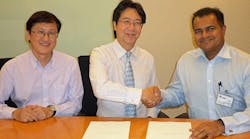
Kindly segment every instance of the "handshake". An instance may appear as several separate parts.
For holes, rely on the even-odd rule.
[[[142,90],[142,94],[141,99],[142,102],[146,107],[151,108],[159,104],[160,103],[162,99],[160,89],[156,86],[152,86],[147,88],[146,88]]]

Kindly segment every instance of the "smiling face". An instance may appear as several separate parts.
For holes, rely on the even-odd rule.
[[[121,14],[118,21],[117,22],[113,22],[114,28],[114,29],[116,32],[118,42],[120,43],[122,47],[128,51],[133,48],[136,42],[136,41],[140,35],[142,27],[141,18],[140,16],[135,9],[131,8],[126,8]]]
[[[58,32],[56,23],[37,23],[33,26],[32,27],[30,32],[27,31],[26,33],[26,37],[30,44],[31,49],[33,53],[37,58],[41,57],[45,57],[49,58],[52,56],[52,52],[53,50],[56,46],[57,36],[57,32]]]
[[[214,14],[210,14],[201,17],[197,17],[195,18],[193,23],[194,37],[196,43],[204,52],[206,56],[209,60],[213,59],[219,52],[223,46],[224,44],[224,37],[226,29],[226,27],[220,25],[215,15]]]

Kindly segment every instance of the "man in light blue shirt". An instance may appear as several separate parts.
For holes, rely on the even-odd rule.
[[[38,11],[30,17],[26,24],[26,37],[30,47],[30,50],[25,53],[15,57],[6,63],[2,68],[0,74],[0,119],[14,119],[23,122],[30,122],[43,120],[55,116],[68,116],[77,115],[81,108],[83,93],[82,81],[80,71],[77,60],[73,57],[62,53],[55,50],[58,34],[60,32],[61,24],[58,18],[54,15],[46,11]],[[3,102],[9,99],[10,96],[11,98],[18,108],[9,107]]]
[[[194,13],[192,21],[192,25],[194,33],[194,38],[196,43],[199,48],[190,51],[184,54],[179,60],[177,64],[175,73],[172,81],[166,90],[162,90],[163,100],[160,106],[167,107],[176,107],[186,103],[188,106],[188,113],[190,118],[209,119],[213,121],[205,122],[190,130],[192,133],[190,138],[194,139],[199,138],[213,138],[222,134],[226,134],[227,135],[240,133],[250,131],[250,58],[249,54],[243,52],[225,43],[224,37],[226,29],[223,14],[218,8],[203,8]]]

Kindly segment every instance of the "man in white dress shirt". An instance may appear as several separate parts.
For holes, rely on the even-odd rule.
[[[144,104],[150,107],[159,103],[161,99],[160,92],[157,86],[158,86],[153,56],[145,50],[135,45],[136,41],[140,35],[142,27],[146,20],[146,16],[141,4],[129,0],[122,0],[113,12],[113,23],[116,39],[111,43],[93,49],[90,58],[90,78],[94,93],[98,100],[97,103],[98,107],[97,116],[112,117],[126,117],[125,110],[126,105],[131,104],[135,105],[136,109],[136,117],[156,117],[159,111],[154,108],[147,108]],[[125,52],[130,52],[132,57],[130,57],[134,78],[134,87],[129,87],[125,85],[124,77],[125,63],[126,59]]]
[[[8,61],[2,68],[0,74],[0,119],[14,119],[23,122],[30,122],[43,120],[53,116],[70,116],[77,115],[81,108],[83,93],[83,89],[81,76],[79,66],[77,60],[73,57],[54,50],[56,46],[57,39],[61,26],[59,19],[54,15],[46,11],[38,11],[31,16],[26,23],[26,38],[29,43],[30,50]],[[4,101],[9,99],[9,96],[18,108],[13,108],[6,105]]]

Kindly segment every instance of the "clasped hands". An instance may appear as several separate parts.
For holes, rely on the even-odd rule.
[[[53,115],[53,111],[46,107],[44,107],[36,105],[28,105],[23,108],[19,108],[12,112],[12,116],[13,118],[14,119],[21,122],[30,122],[43,120],[48,118],[52,116]]]
[[[161,102],[162,99],[160,89],[156,86],[152,86],[147,88],[146,88],[142,90],[142,95],[141,100],[144,105],[149,108],[151,108],[157,105]]]

